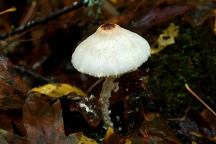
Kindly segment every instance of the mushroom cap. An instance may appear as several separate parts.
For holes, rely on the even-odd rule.
[[[79,72],[87,74],[92,76],[99,77],[117,76],[135,70],[140,66],[147,60],[150,55],[150,47],[147,41],[136,33],[130,31],[123,28],[116,24],[108,23],[102,25],[98,28],[96,32],[91,35],[79,44],[72,55],[71,61],[73,65]]]

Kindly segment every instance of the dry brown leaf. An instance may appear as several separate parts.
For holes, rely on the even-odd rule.
[[[16,71],[13,67],[12,63],[6,57],[2,55],[0,55],[0,86],[1,84],[0,91],[0,109],[6,110],[9,109],[21,108],[24,103],[28,89],[29,89],[27,84],[26,83]]]
[[[27,136],[31,144],[42,143],[62,144],[75,144],[79,142],[79,137],[73,135],[65,136],[63,120],[61,106],[60,102],[58,101],[52,105],[49,104],[44,98],[39,95],[29,95],[23,107],[23,122],[27,132]]]

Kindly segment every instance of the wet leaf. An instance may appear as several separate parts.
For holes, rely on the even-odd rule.
[[[12,132],[17,135],[22,136],[26,135],[26,132],[22,122],[22,110],[20,109],[14,109],[10,110],[0,110],[0,115],[1,119],[0,120],[0,128],[9,131],[7,132]]]
[[[20,108],[24,103],[26,97],[26,93],[28,90],[29,89],[27,84],[26,83],[16,71],[13,67],[13,64],[4,56],[0,54],[0,109],[7,110],[7,109],[11,109]]]
[[[161,46],[165,46],[164,47],[175,43],[175,39],[178,35],[179,31],[179,26],[177,26],[173,23],[170,23],[169,27],[165,30],[164,30],[162,34],[161,33],[158,40],[158,44]]]
[[[199,128],[199,132],[203,134],[207,134],[208,136],[208,133],[211,133],[211,123],[208,123],[205,118],[203,118],[199,112],[191,108],[191,110],[190,108],[187,114],[187,117],[191,119],[189,120],[191,120],[196,123],[197,127]]]
[[[98,144],[96,141],[83,135],[82,135],[80,139],[78,144]]]
[[[116,82],[119,82],[119,87],[118,91],[112,93],[112,97],[110,99],[112,105],[111,108],[112,111],[111,115],[113,120],[115,124],[116,129],[121,133],[125,134],[133,132],[137,127],[139,127],[143,119],[142,115],[143,111],[155,111],[158,109],[157,105],[155,101],[155,98],[151,93],[148,87],[144,81],[143,77],[147,75],[147,71],[138,70],[138,71],[133,72],[126,74],[123,76],[117,79]]]
[[[158,38],[156,43],[156,47],[151,49],[151,51],[152,49],[151,54],[156,54],[163,50],[163,49],[169,45],[171,45],[175,43],[175,38],[178,36],[179,32],[179,26],[177,26],[173,23],[170,23],[169,27],[160,34]]]
[[[101,119],[100,109],[99,109],[100,107],[98,105],[97,101],[96,101],[94,96],[93,95],[89,97],[80,97],[80,100],[78,102],[72,101],[71,101],[69,105],[71,113],[72,112],[79,111],[91,127],[95,127],[98,126]],[[66,101],[68,101],[67,99]],[[76,123],[75,124],[76,126]]]
[[[12,133],[2,129],[0,129],[0,143],[3,144],[9,144],[13,143],[20,144],[35,144],[30,141],[34,141],[35,140],[31,140],[27,137],[22,137],[18,135]],[[80,134],[82,133],[79,133],[71,135],[73,137],[76,139],[77,139],[76,142],[71,144],[97,144],[97,142],[95,140],[85,136],[86,135]],[[72,142],[68,141],[68,142],[64,144],[69,144]],[[43,142],[46,143],[48,142]]]
[[[132,144],[132,141],[130,139],[126,139],[125,144]]]
[[[121,15],[114,17],[110,18],[108,21],[113,23],[117,23],[126,27],[129,25],[131,30],[140,34],[142,34],[146,32],[151,28],[158,25],[162,24],[182,15],[183,15],[192,8],[192,7],[184,2],[175,0],[155,0],[151,1],[138,1],[140,2],[133,1],[129,1],[128,0],[127,5],[125,1],[123,2],[124,12],[121,13]],[[127,10],[124,6],[128,6]]]
[[[5,131],[7,130],[0,129],[0,143],[3,144],[10,144],[14,143],[19,144],[32,144],[30,143],[29,143],[28,138],[19,136],[19,135],[14,134],[11,132]]]
[[[189,10],[192,8],[189,5],[185,4],[176,4],[174,5],[170,5],[165,7],[159,8],[161,7],[155,7],[151,9],[147,12],[143,13],[134,20],[132,30],[138,33],[143,33],[147,31],[149,29],[155,26],[168,21],[176,17],[184,14]]]
[[[211,112],[207,111],[207,109],[202,112],[202,114],[201,114],[191,108],[189,109],[188,110],[186,116],[182,118],[171,121],[170,122],[171,125],[175,124],[175,128],[173,129],[180,137],[184,137],[184,139],[183,140],[195,141],[198,143],[202,142],[207,143],[215,142],[216,131],[214,128],[214,116]],[[186,141],[182,141],[185,142],[187,142]],[[177,125],[179,126],[176,126]]]
[[[116,143],[120,144],[124,144],[125,138],[124,137],[120,137],[120,135],[119,135],[116,133],[115,133],[113,128],[109,127],[106,132],[103,143],[106,144],[112,144]]]
[[[111,136],[115,134],[114,129],[112,127],[108,127],[106,131],[106,133],[104,139],[105,141],[111,137]]]
[[[30,92],[34,92],[47,95],[48,96],[53,98],[57,98],[62,96],[66,96],[64,97],[62,97],[62,101],[64,104],[65,105],[69,105],[70,112],[71,111],[78,111],[82,114],[85,119],[92,127],[96,127],[99,124],[100,120],[99,111],[97,106],[94,101],[94,96],[90,97],[91,98],[87,97],[87,94],[80,89],[74,86],[72,86],[68,84],[60,83],[56,83],[58,84],[47,84],[43,86],[37,88],[33,88]]]
[[[194,7],[193,10],[190,11],[186,14],[185,19],[188,22],[193,26],[197,26],[201,25],[206,21],[211,18],[214,14],[214,12],[213,12],[216,7],[216,5],[215,1],[209,0],[202,1],[202,0],[200,1],[194,1],[188,2]]]
[[[216,134],[216,118],[208,109],[204,109],[201,113],[202,118],[210,125],[212,131],[215,131],[215,136]]]
[[[148,121],[144,121],[139,129],[138,133],[134,133],[131,138],[132,142],[137,143],[135,142],[142,143],[172,143],[179,144],[181,143],[178,139],[173,133],[166,123],[166,121],[162,118],[160,117],[158,113],[149,113],[144,117],[148,119]]]
[[[52,84],[47,84],[40,87],[37,87],[32,89],[31,92],[35,92],[46,95],[50,97],[56,98],[60,97],[64,95],[68,95],[70,93],[76,93],[78,95],[82,96],[86,96],[85,92],[84,92],[80,89],[74,86],[68,85],[70,84],[60,83],[54,83]]]
[[[29,95],[23,107],[23,122],[27,132],[27,136],[31,144],[38,143],[43,143],[62,144],[74,144],[78,143],[79,139],[80,138],[75,135],[73,135],[65,136],[63,121],[61,106],[60,102],[58,101],[52,105],[49,105],[49,103],[42,96],[38,95]]]
[[[110,0],[111,3],[116,4],[120,1],[118,0]]]
[[[148,113],[143,116],[143,121],[139,128],[134,131],[126,136],[121,136],[115,133],[113,129],[111,128],[108,129],[106,133],[106,135],[104,141],[105,144],[110,144],[114,143],[123,144],[143,144],[143,143],[147,144],[158,143],[165,144],[169,143],[176,144],[181,144],[181,143],[178,139],[173,133],[166,123],[166,122],[163,118],[162,119],[158,113]],[[144,116],[146,120],[147,118],[147,121],[144,120]]]

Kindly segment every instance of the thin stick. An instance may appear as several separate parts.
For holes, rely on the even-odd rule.
[[[104,78],[100,78],[102,79],[99,79],[90,86],[87,91],[87,94],[89,94],[89,92],[90,92],[100,83],[104,80]]]
[[[16,8],[14,7],[12,7],[8,9],[0,12],[0,15],[2,15],[9,12],[15,12],[16,10]]]
[[[47,83],[53,83],[57,81],[53,80],[52,80],[42,76],[42,75],[36,73],[30,70],[26,69],[23,67],[15,65],[13,65],[14,68],[22,73],[28,74],[29,75],[36,79],[41,80]]]
[[[51,14],[44,18],[39,19],[37,20],[33,20],[28,22],[24,25],[22,25],[16,28],[10,32],[6,33],[0,34],[0,39],[4,39],[8,38],[8,37],[22,32],[30,29],[41,24],[43,24],[49,21],[59,17],[64,14],[68,12],[79,8],[83,6],[83,0],[78,1],[80,2],[75,2],[71,5],[67,7],[62,8],[62,9]]]
[[[191,89],[187,83],[185,85],[186,88],[189,92],[190,93],[197,99],[210,111],[214,114],[215,117],[216,115],[216,114],[213,109],[208,106],[195,92]]]
[[[37,2],[36,1],[32,1],[32,3],[30,7],[27,12],[27,13],[23,19],[22,18],[21,23],[22,25],[27,23],[32,17],[35,10],[36,10]]]

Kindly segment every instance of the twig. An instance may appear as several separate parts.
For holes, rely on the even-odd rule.
[[[215,117],[216,115],[216,114],[213,109],[206,104],[195,92],[191,89],[187,83],[185,85],[186,88],[189,92],[190,93],[197,99],[210,111],[214,114]]]
[[[89,94],[89,92],[90,92],[100,83],[104,80],[104,78],[100,78],[102,79],[99,79],[90,86],[87,91],[87,94]]]
[[[14,7],[12,7],[8,9],[0,12],[0,15],[2,15],[9,12],[15,12],[16,10],[16,8]]]
[[[47,17],[36,20],[31,20],[33,21],[28,22],[24,25],[22,25],[16,28],[10,32],[6,33],[0,34],[0,39],[4,39],[8,38],[8,37],[22,32],[30,29],[38,25],[46,23],[49,21],[59,17],[60,16],[68,12],[79,8],[83,6],[83,0],[78,1],[80,2],[75,2],[71,5],[67,7],[62,8],[62,9],[55,12],[47,16]]]
[[[26,74],[31,76],[35,78],[36,79],[41,80],[47,83],[52,83],[57,81],[50,79],[49,79],[40,75],[41,74],[38,74],[30,70],[26,69],[23,67],[15,65],[13,65],[14,68],[22,73],[26,73]]]
[[[32,17],[35,10],[36,10],[37,2],[36,1],[32,1],[31,5],[27,12],[27,13],[23,19],[22,18],[21,23],[22,25],[27,23]]]

